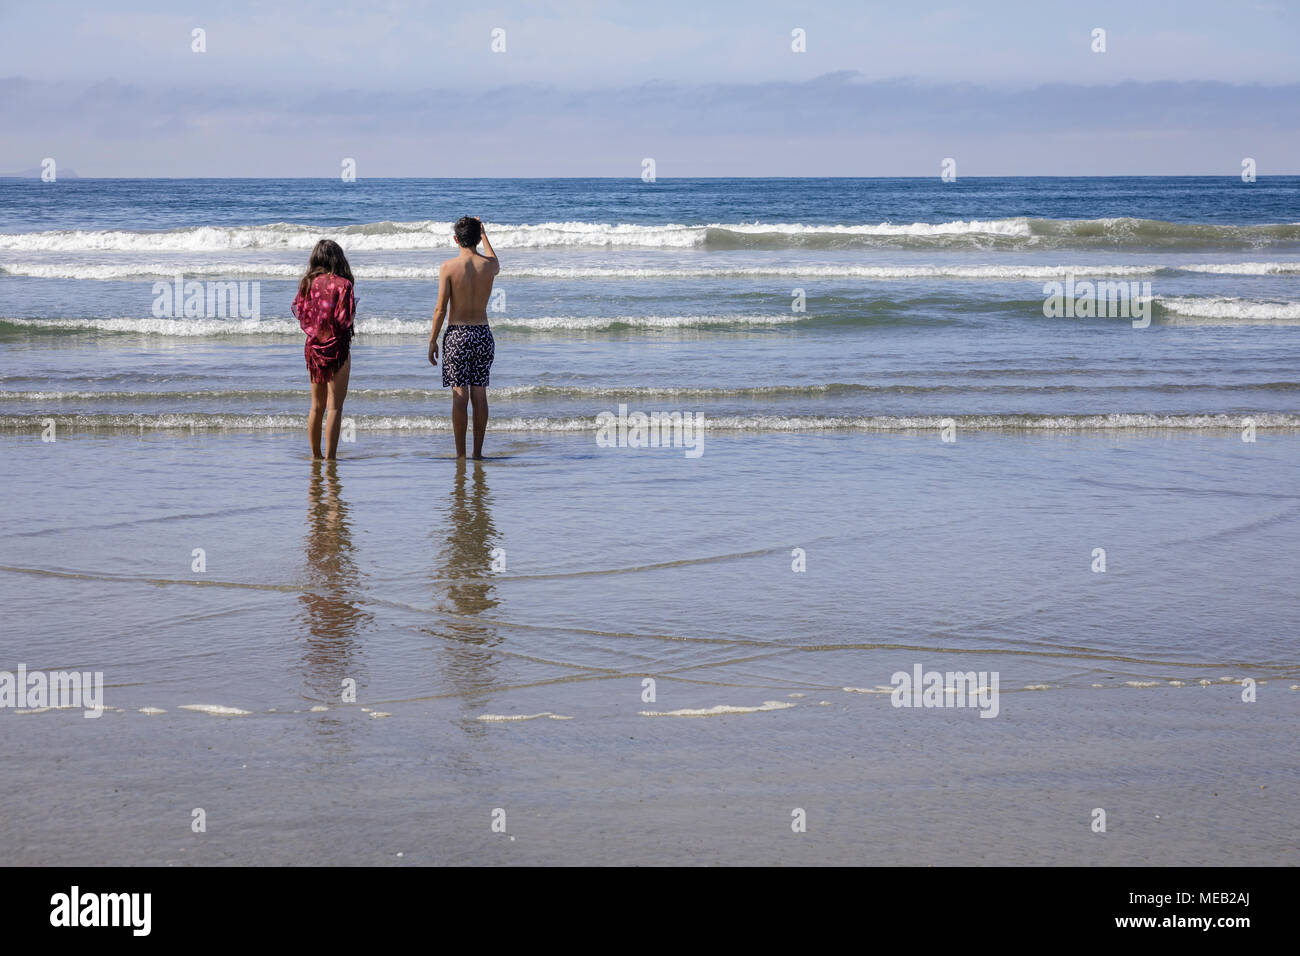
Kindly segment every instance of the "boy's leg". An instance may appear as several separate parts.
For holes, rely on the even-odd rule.
[[[472,386],[470,391],[473,407],[474,439],[474,459],[482,459],[482,450],[488,419],[489,412],[485,386]]]
[[[321,445],[322,422],[324,417],[327,397],[327,383],[321,383],[311,382],[311,404],[309,410],[308,425],[309,439],[314,460],[322,458]]]
[[[464,458],[466,454],[466,435],[468,420],[469,387],[455,386],[452,390],[452,422],[458,458]]]
[[[326,458],[335,459],[341,428],[341,414],[348,387],[350,372],[350,356],[327,385],[327,409],[328,415],[326,449]]]

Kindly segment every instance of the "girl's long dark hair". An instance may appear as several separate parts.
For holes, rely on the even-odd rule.
[[[300,281],[298,295],[307,296],[313,280],[318,276],[324,274],[332,274],[347,279],[350,283],[355,281],[346,257],[342,249],[335,241],[328,239],[321,239],[312,250],[307,271]]]

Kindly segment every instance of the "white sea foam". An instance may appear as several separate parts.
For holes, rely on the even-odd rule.
[[[509,261],[501,274],[503,279],[699,279],[803,277],[879,280],[1051,280],[1070,273],[1078,277],[1130,278],[1154,275],[1163,271],[1234,275],[1300,275],[1300,262],[1280,262],[1159,264],[1155,263],[1117,264],[1086,263],[1047,265],[950,264],[890,265],[819,264],[788,262],[757,266],[713,266],[705,268],[681,266],[535,266]],[[161,261],[143,260],[135,262],[6,262],[0,265],[0,275],[37,278],[110,281],[127,280],[173,280],[178,273],[195,280],[298,279],[304,268],[299,264],[264,262]],[[439,267],[383,264],[354,266],[356,280],[436,281]]]
[[[547,718],[555,720],[572,720],[572,717],[557,714],[550,712],[542,712],[535,714],[509,715],[486,714],[478,716],[476,720],[487,722],[508,722],[527,721],[542,718]]]
[[[321,237],[334,237],[349,251],[443,250],[450,246],[452,231],[451,222],[419,221],[374,223],[356,226],[322,227],[285,223],[251,226],[183,228],[163,231],[87,230],[0,234],[0,249],[30,251],[215,252],[249,250],[309,250]],[[708,227],[673,224],[653,225],[553,222],[528,225],[490,225],[493,241],[502,248],[593,247],[626,246],[672,248],[687,248],[703,244]]]
[[[1300,302],[1274,302],[1228,297],[1156,297],[1155,302],[1167,311],[1179,316],[1204,320],[1222,320],[1229,324],[1300,324]]]
[[[651,711],[643,711],[639,712],[641,716],[650,717],[707,717],[734,714],[743,714],[781,710],[792,708],[798,705],[784,701],[765,701],[761,705],[745,707],[746,706],[717,705],[711,708],[697,709],[688,708],[665,712]]]
[[[1240,430],[1243,426],[1242,414],[1186,414],[1112,413],[1087,415],[848,416],[727,415],[706,418],[705,427],[716,432],[809,432],[835,430],[866,431],[939,431],[949,420],[962,429],[1060,432],[1128,430]],[[49,418],[54,418],[59,428],[74,431],[117,428],[233,431],[296,430],[304,426],[304,416],[284,414],[252,415],[228,414],[90,414],[54,415],[46,414],[0,416],[0,429],[41,429]],[[520,416],[491,420],[488,430],[506,432],[596,432],[595,417],[556,418]],[[353,415],[358,430],[393,432],[450,430],[452,424],[447,416]],[[1300,414],[1263,412],[1249,414],[1256,429],[1300,429]]]
[[[493,321],[493,326],[500,328],[544,331],[557,330],[581,330],[598,331],[621,327],[653,329],[697,328],[715,326],[764,326],[788,324],[807,320],[807,315],[779,314],[761,315],[705,315],[581,317],[569,316],[522,318],[501,317]]]
[[[169,337],[275,336],[300,338],[303,333],[296,320],[289,318],[242,319],[123,317],[42,318],[13,317],[0,319],[2,323],[23,328],[90,332],[95,331]],[[495,317],[491,325],[497,330],[517,332],[597,332],[623,329],[638,330],[740,329],[784,326],[818,319],[818,315],[774,312],[767,314],[734,314]],[[1300,324],[1300,302],[1273,301],[1217,296],[1156,297],[1154,301],[1164,312],[1166,321],[1194,320],[1199,324]],[[429,320],[377,316],[359,318],[354,329],[359,336],[399,336],[428,337]]]
[[[267,263],[222,263],[141,261],[101,263],[86,262],[30,263],[17,262],[0,264],[0,275],[54,279],[96,280],[107,281],[115,280],[174,279],[178,273],[188,280],[213,278],[232,279],[257,278],[298,279],[304,271],[302,265]],[[409,278],[426,278],[431,271],[435,279],[437,270],[419,269]],[[400,275],[373,277],[376,278],[405,278]]]
[[[1300,274],[1300,261],[1294,262],[1258,262],[1201,264],[1178,266],[1183,271],[1215,274],[1238,275],[1283,275]]]
[[[973,265],[819,265],[791,262],[761,266],[653,267],[532,266],[508,263],[501,273],[502,280],[525,278],[573,280],[584,279],[659,279],[785,278],[789,277],[900,280],[916,279],[1035,280],[1059,278],[1065,275],[1124,278],[1153,275],[1163,269],[1180,267],[1149,264]],[[8,262],[0,265],[0,274],[51,279],[109,280],[173,279],[179,273],[190,279],[298,279],[303,271],[302,265],[267,263],[187,263],[143,261],[135,263],[48,263]],[[437,280],[438,266],[379,265],[354,267],[356,280]]]
[[[891,390],[890,386],[849,384],[735,387],[712,388],[687,386],[619,386],[541,385],[493,386],[491,394],[496,400],[558,398],[589,399],[620,397],[648,400],[659,398],[683,398],[712,399],[730,397],[754,397],[761,398],[821,396],[833,393],[855,394]],[[175,391],[108,391],[56,390],[18,391],[0,390],[0,401],[48,402],[53,401],[166,401],[178,403],[199,400],[230,400],[302,399],[303,389],[234,390],[230,389],[191,389]],[[378,399],[390,398],[414,400],[446,397],[446,391],[438,389],[401,388],[352,388],[348,397]]]
[[[0,322],[24,328],[76,331],[100,331],[174,337],[210,337],[259,335],[303,337],[303,332],[296,320],[288,319],[117,318],[92,318],[3,318]],[[805,321],[809,316],[777,313],[764,315],[582,316],[500,317],[491,322],[494,329],[537,332],[558,331],[602,331],[621,328],[638,329],[674,329],[775,326]],[[362,318],[356,322],[355,333],[361,336],[428,336],[430,324],[428,319]]]
[[[1034,233],[1029,219],[1022,218],[999,220],[958,220],[935,224],[918,222],[908,223],[887,223],[852,225],[808,225],[796,223],[709,224],[705,229],[748,235],[800,237],[819,236],[886,236],[931,237],[980,235],[1028,238]]]
[[[250,714],[252,712],[237,708],[223,705],[207,704],[182,704],[179,709],[183,709],[205,713],[216,716],[241,716]]]
[[[241,336],[270,336],[302,338],[303,332],[293,319],[186,319],[125,317],[47,318],[0,318],[0,323],[29,329],[75,332],[108,332],[151,336],[193,338]],[[765,315],[590,316],[559,316],[496,318],[491,324],[496,331],[544,333],[617,331],[621,329],[636,330],[740,329],[780,326],[811,320],[813,316],[776,313]],[[355,331],[358,336],[410,336],[428,338],[429,324],[428,319],[362,318],[357,321]]]
[[[946,222],[830,224],[778,223],[643,224],[573,221],[520,224],[488,223],[494,241],[501,249],[626,247],[684,249],[719,244],[837,245],[845,242],[950,244],[997,241],[1023,246],[1077,244],[1103,245],[1130,244],[1164,245],[1230,243],[1246,246],[1297,240],[1300,230],[1296,224],[1231,225],[1169,222],[1122,217],[1083,220],[1059,220],[1016,217],[996,220],[957,220]],[[37,251],[159,251],[208,252],[251,250],[309,250],[320,237],[336,238],[348,251],[442,250],[450,244],[451,222],[424,220],[325,227],[290,223],[182,228],[159,231],[107,230],[62,230],[0,234],[0,250]]]
[[[745,398],[768,402],[835,397],[873,397],[879,395],[926,395],[943,393],[1020,392],[1033,391],[1033,386],[978,384],[963,385],[830,383],[826,384],[702,387],[693,386],[575,385],[536,384],[492,386],[492,399],[502,401],[584,401],[613,399],[628,402],[667,399],[705,401]],[[0,402],[128,402],[136,405],[168,403],[173,408],[190,407],[193,402],[231,401],[242,404],[283,400],[297,404],[303,397],[303,388],[253,389],[214,389],[192,388],[173,390],[0,390]],[[1161,391],[1199,390],[1220,391],[1300,391],[1300,382],[1188,383],[1155,385]],[[443,400],[448,393],[438,388],[352,388],[348,398],[368,400],[396,399],[406,401]],[[1077,386],[1055,386],[1055,390],[1094,391],[1094,387],[1082,383]]]
[[[78,331],[102,331],[176,337],[193,337],[243,335],[304,335],[296,320],[221,319],[121,318],[6,318],[1,320],[7,324],[27,328]]]
[[[335,237],[348,251],[444,250],[450,243],[452,222],[417,221],[413,222],[384,222],[342,227],[323,227],[283,223],[253,226],[183,228],[163,231],[71,230],[0,234],[0,249],[23,251],[209,252],[270,249],[309,250],[321,237]],[[513,225],[489,224],[494,243],[502,249],[585,247],[693,248],[705,245],[711,236],[774,236],[795,243],[819,237],[908,237],[994,236],[1028,238],[1033,234],[1028,219],[955,221],[937,224],[928,223],[840,225],[807,225],[798,223],[744,224],[711,223],[706,225],[598,223],[576,221]]]
[[[1031,265],[813,265],[796,261],[767,266],[695,268],[631,267],[528,267],[510,272],[511,276],[566,279],[599,278],[718,278],[783,277],[893,279],[1051,279],[1071,273],[1077,276],[1103,276],[1122,277],[1152,275],[1164,267],[1156,265],[1072,264],[1035,266]]]

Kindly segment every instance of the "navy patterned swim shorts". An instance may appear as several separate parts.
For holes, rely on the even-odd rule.
[[[488,386],[490,369],[494,356],[494,339],[488,325],[448,325],[443,338],[442,387]]]

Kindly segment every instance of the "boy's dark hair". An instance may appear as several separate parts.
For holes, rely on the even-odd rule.
[[[457,244],[462,247],[472,249],[476,248],[481,239],[482,231],[480,222],[473,217],[463,216],[454,224],[454,233]]]

